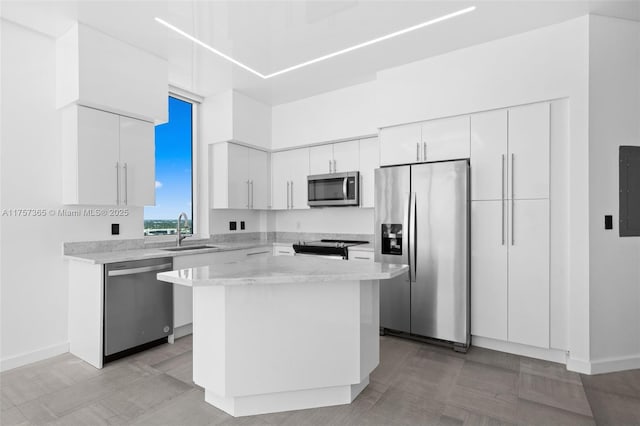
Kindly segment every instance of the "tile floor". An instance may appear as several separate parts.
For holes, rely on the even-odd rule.
[[[63,425],[312,425],[487,425],[514,424],[551,425],[640,425],[640,370],[584,377],[568,371],[561,365],[473,347],[467,354],[458,354],[450,350],[387,336],[381,338],[381,363],[372,375],[370,384],[353,404],[241,418],[234,418],[204,402],[202,389],[192,384],[192,338],[188,336],[171,345],[164,345],[110,364],[100,371],[68,354],[0,374],[1,402],[0,424],[4,426],[48,424]]]

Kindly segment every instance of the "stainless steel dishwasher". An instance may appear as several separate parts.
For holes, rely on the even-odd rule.
[[[106,265],[105,270],[104,303],[104,363],[167,341],[167,337],[173,333],[173,288],[172,284],[156,280],[156,273],[172,270],[172,258],[160,258],[136,261],[120,262]]]

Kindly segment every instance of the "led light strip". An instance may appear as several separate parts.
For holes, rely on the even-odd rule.
[[[374,44],[401,35],[417,30],[442,21],[474,11],[476,7],[472,6],[404,29],[361,43],[352,46],[311,60],[265,75],[234,59],[188,33],[160,18],[156,17],[155,20],[161,24],[204,48],[221,57],[263,79],[268,79],[318,62]]]

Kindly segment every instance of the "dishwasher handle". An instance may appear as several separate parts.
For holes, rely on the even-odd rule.
[[[108,276],[117,276],[130,275],[149,272],[162,270],[166,271],[170,271],[172,268],[172,263],[164,263],[164,264],[132,268],[116,270],[112,270],[108,271]]]

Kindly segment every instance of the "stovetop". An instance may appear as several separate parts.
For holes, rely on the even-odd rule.
[[[293,245],[294,250],[296,253],[340,256],[346,259],[348,256],[348,247],[357,245],[370,243],[368,241],[348,240],[343,240],[323,239],[319,241],[311,241],[307,242],[303,241]]]

